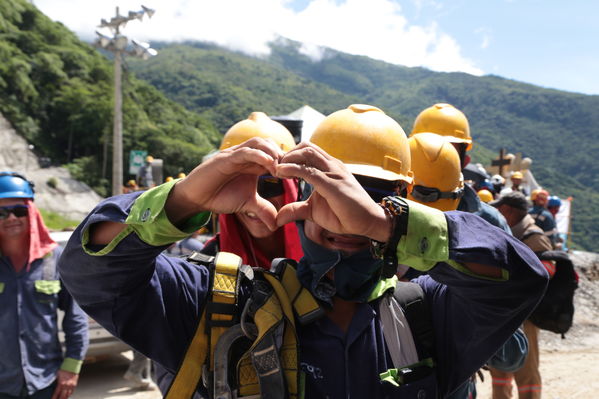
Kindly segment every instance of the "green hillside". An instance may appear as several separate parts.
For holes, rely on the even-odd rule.
[[[191,43],[161,46],[160,55],[148,62],[132,62],[132,68],[139,77],[148,81],[165,93],[168,97],[213,120],[222,131],[252,110],[262,110],[272,115],[286,113],[304,104],[308,104],[326,114],[356,101],[380,106],[409,132],[416,115],[423,109],[437,102],[450,102],[467,113],[475,142],[473,160],[488,164],[502,146],[510,152],[520,152],[533,159],[533,170],[541,183],[557,196],[574,196],[573,237],[575,247],[599,251],[599,208],[599,163],[594,161],[595,154],[599,153],[599,113],[593,111],[599,108],[599,97],[547,89],[494,76],[477,77],[462,73],[439,73],[420,68],[411,68],[394,65],[364,57],[327,50],[322,60],[315,62],[300,53],[298,43],[281,39],[271,45],[272,54],[266,59],[255,58],[202,43]]]
[[[189,171],[204,154],[216,146],[223,131],[256,109],[272,115],[285,114],[307,103],[326,114],[358,101],[380,106],[409,132],[412,122],[419,111],[437,102],[450,102],[468,114],[475,143],[473,159],[487,164],[500,147],[534,158],[533,170],[539,181],[554,193],[563,197],[574,195],[573,240],[576,248],[599,251],[599,164],[593,160],[599,148],[599,97],[546,89],[493,76],[476,77],[461,73],[437,73],[421,68],[409,68],[330,50],[325,51],[322,60],[315,62],[299,52],[299,44],[284,39],[272,44],[272,54],[265,58],[255,58],[203,43],[160,44],[160,55],[148,61],[127,60],[128,64],[141,80],[126,71],[124,83],[124,150],[145,149],[165,160],[165,174]],[[52,22],[26,0],[3,0],[0,4],[0,111],[36,148],[38,155],[49,156],[55,164],[67,164],[75,174],[102,194],[107,194],[110,159],[112,123],[112,63],[88,44],[82,42],[60,23]]]
[[[54,164],[68,164],[76,177],[83,180],[104,196],[110,191],[107,177],[111,175],[110,168],[103,169],[102,164],[111,165],[111,150],[105,151],[104,144],[112,141],[113,79],[112,63],[90,46],[82,42],[60,23],[53,22],[25,0],[1,0],[0,5],[0,97],[0,111],[28,141],[35,144],[38,153],[51,158]],[[189,171],[205,153],[209,152],[219,140],[219,135],[211,122],[168,99],[154,87],[125,73],[124,86],[124,150],[126,155],[130,149],[146,149],[164,159],[167,174],[175,174],[182,170]]]

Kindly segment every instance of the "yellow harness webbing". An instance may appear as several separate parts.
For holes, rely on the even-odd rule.
[[[221,334],[225,331],[228,327],[212,327],[208,336],[206,330],[206,312],[204,312],[180,367],[170,388],[165,396],[166,399],[174,399],[191,398],[196,389],[197,383],[202,379],[202,368],[207,362],[208,347],[210,344],[210,359],[213,359],[214,348]],[[212,288],[212,303],[234,304],[237,302],[238,283],[240,280],[238,276],[241,258],[231,253],[219,252],[215,258],[215,263]],[[212,313],[212,320],[219,320],[232,321],[233,315]],[[213,365],[213,361],[208,361],[209,365]]]
[[[302,396],[299,367],[299,348],[295,325],[295,316],[302,325],[322,315],[323,310],[309,292],[301,286],[292,264],[284,261],[273,265],[273,273],[263,270],[261,274],[272,290],[253,314],[253,322],[257,329],[257,336],[250,348],[238,361],[237,368],[238,397],[258,395],[263,398],[288,398],[295,399]],[[215,354],[214,349],[220,337],[229,327],[235,316],[230,313],[219,313],[218,310],[237,304],[237,293],[239,288],[241,259],[233,254],[221,252],[215,257],[214,276],[212,287],[212,303],[217,304],[213,311],[205,310],[180,368],[165,398],[170,399],[186,399],[193,395],[202,376],[202,369],[205,365],[210,371],[214,370],[215,357],[223,354]],[[209,319],[207,330],[205,319]]]

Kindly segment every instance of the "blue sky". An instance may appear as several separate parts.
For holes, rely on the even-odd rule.
[[[259,56],[268,53],[267,42],[279,35],[306,43],[302,50],[316,61],[322,54],[321,45],[350,53],[364,55],[402,65],[423,66],[436,71],[461,71],[477,75],[492,74],[545,87],[588,94],[599,94],[599,1],[521,0],[273,0],[105,0],[93,2],[88,0],[33,0],[35,4],[50,17],[61,22],[85,39],[91,39],[101,18],[109,18],[114,15],[116,5],[120,5],[122,13],[139,9],[142,3],[158,10],[150,21],[129,23],[124,33],[129,36],[144,40],[206,40]]]

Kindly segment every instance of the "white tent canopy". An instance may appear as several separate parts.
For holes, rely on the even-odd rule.
[[[309,141],[312,134],[318,125],[326,116],[308,105],[305,105],[300,108],[284,116],[290,119],[297,119],[303,121],[301,135],[301,141]]]

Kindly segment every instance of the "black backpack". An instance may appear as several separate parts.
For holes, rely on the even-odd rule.
[[[536,254],[541,261],[553,261],[555,264],[555,273],[550,280],[545,294],[540,302],[529,318],[533,324],[542,329],[554,332],[560,334],[565,338],[564,334],[569,330],[572,325],[574,312],[574,305],[573,300],[575,291],[578,287],[578,277],[573,264],[567,253],[563,251],[554,250],[552,251],[544,251]]]

